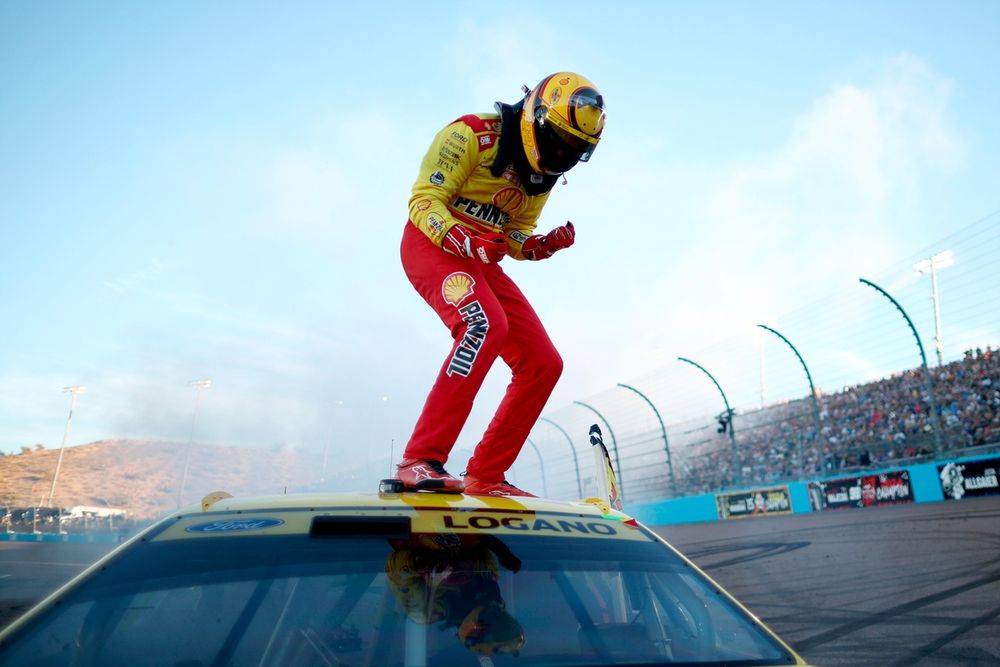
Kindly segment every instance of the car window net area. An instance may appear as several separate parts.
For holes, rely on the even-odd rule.
[[[251,538],[235,536],[157,541],[135,545],[0,648],[0,663],[30,666],[159,665],[174,667],[245,666],[324,667],[463,665],[557,666],[695,664],[758,665],[794,664],[792,657],[748,616],[659,542],[565,537],[415,534],[405,539],[362,537],[318,539],[302,535]]]

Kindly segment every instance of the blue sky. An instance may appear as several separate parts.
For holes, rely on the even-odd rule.
[[[489,110],[555,70],[575,69],[597,82],[609,103],[608,126],[595,157],[555,190],[540,223],[546,229],[572,219],[579,232],[577,245],[547,262],[504,265],[531,298],[567,363],[549,406],[552,411],[648,373],[678,355],[711,359],[718,350],[757,345],[755,322],[788,320],[804,338],[824,320],[794,315],[823,297],[855,289],[858,275],[886,277],[914,255],[1000,209],[1000,78],[1000,4],[993,2],[622,2],[554,2],[500,6],[462,3],[214,2],[3,3],[0,7],[0,272],[0,451],[60,443],[68,405],[65,385],[87,385],[77,404],[70,444],[115,438],[187,439],[195,398],[189,380],[213,379],[202,401],[197,437],[205,442],[321,449],[377,460],[401,449],[450,341],[438,319],[413,291],[399,267],[398,244],[416,168],[437,128],[464,113]],[[850,385],[914,363],[905,332],[890,349],[859,346],[831,361],[825,384]],[[488,421],[508,378],[500,363],[490,376],[459,446],[471,447]],[[998,341],[996,316],[985,315],[953,339],[952,358],[966,340]],[[730,381],[733,402],[748,407],[759,401],[755,376],[748,370]],[[791,368],[771,375],[770,400],[803,394]],[[715,410],[699,392],[681,412],[685,418]]]

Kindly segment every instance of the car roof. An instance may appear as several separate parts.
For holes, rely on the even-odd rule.
[[[568,501],[521,497],[494,497],[422,492],[384,493],[311,493],[235,498],[225,492],[214,492],[204,497],[202,502],[164,517],[145,532],[146,538],[153,541],[244,535],[318,534],[326,529],[326,534],[348,535],[381,534],[379,530],[392,530],[389,524],[406,525],[405,533],[549,534],[604,539],[649,539],[652,534],[641,537],[643,533],[638,522],[598,498]]]
[[[298,493],[266,496],[234,497],[223,491],[207,494],[200,503],[182,510],[177,514],[190,514],[196,512],[243,512],[265,510],[318,510],[323,509],[340,510],[351,509],[416,510],[420,509],[437,510],[451,509],[465,511],[488,510],[520,512],[566,513],[623,520],[632,520],[630,516],[611,507],[607,501],[597,498],[587,498],[575,501],[564,501],[527,497],[497,497],[425,492],[381,493],[338,492],[316,493]]]

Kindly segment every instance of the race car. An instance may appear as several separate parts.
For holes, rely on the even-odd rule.
[[[27,667],[117,665],[191,667],[231,665],[278,666],[447,666],[726,665],[806,665],[785,642],[669,544],[630,516],[595,498],[576,502],[383,490],[377,493],[297,494],[242,499],[217,491],[196,505],[164,518],[105,556],[0,633],[0,664]]]

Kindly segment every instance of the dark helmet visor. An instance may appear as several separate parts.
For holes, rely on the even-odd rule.
[[[552,123],[536,123],[536,138],[538,146],[539,157],[538,164],[544,173],[552,175],[562,174],[570,169],[579,161],[587,161],[592,153],[595,146],[569,134],[562,131]]]
[[[536,141],[539,155],[539,167],[547,174],[561,174],[573,167],[579,161],[587,162],[596,148],[596,144],[572,133],[560,125],[568,122],[572,126],[580,126],[575,113],[582,106],[590,106],[603,112],[603,101],[600,95],[586,89],[573,97],[568,106],[571,117],[560,123],[549,118],[549,109],[539,101],[536,101],[534,112]],[[592,135],[595,139],[599,138],[601,128],[580,128],[590,130],[597,129],[597,133]]]

